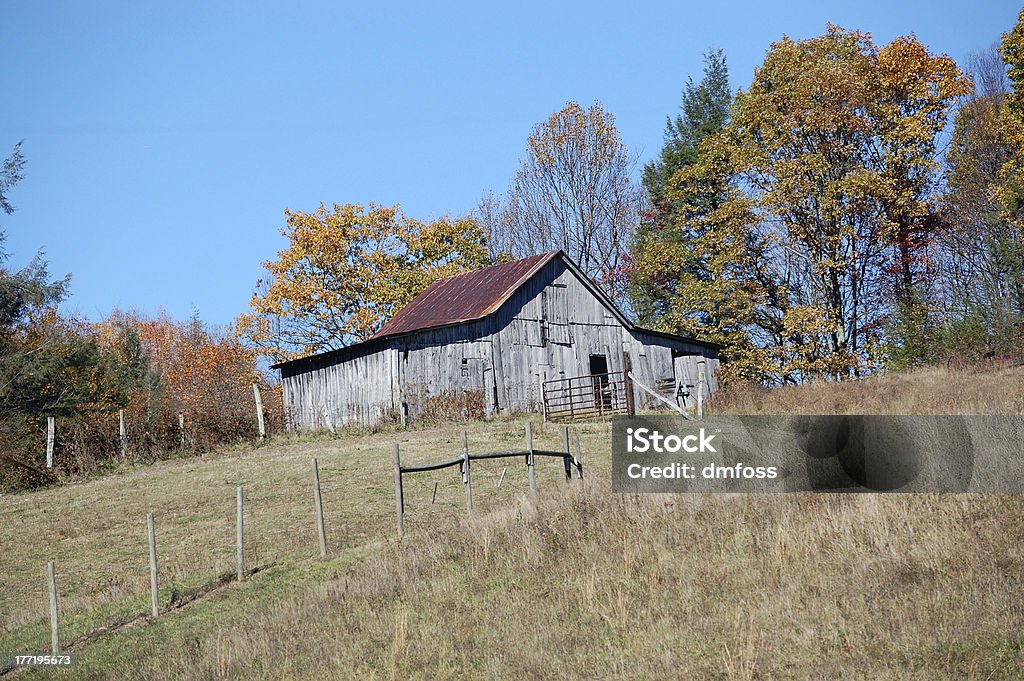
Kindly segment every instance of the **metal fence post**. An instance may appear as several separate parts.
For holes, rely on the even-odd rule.
[[[525,426],[526,442],[526,449],[527,451],[526,460],[528,468],[528,475],[531,494],[535,496],[537,492],[537,485],[534,461],[533,444],[533,435],[532,422],[527,421]]]
[[[467,512],[471,513],[473,509],[473,501],[471,475],[471,462],[469,457],[468,440],[467,432],[462,430],[463,471],[463,481],[466,487],[466,494]]]

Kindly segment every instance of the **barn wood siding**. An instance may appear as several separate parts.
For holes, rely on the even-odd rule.
[[[671,379],[675,387],[674,392],[678,392],[680,385],[691,393],[691,397],[681,402],[681,406],[695,408],[699,371],[703,368],[705,378],[706,396],[717,389],[718,372],[720,361],[717,351],[703,345],[668,338],[639,330],[627,331],[624,343],[633,356],[634,374],[638,380],[654,390],[660,381]],[[662,407],[655,399],[645,392],[635,389],[636,406],[646,409]]]
[[[493,412],[493,372],[491,338],[486,332],[486,324],[470,323],[462,325],[420,332],[396,342],[402,355],[401,372],[409,416],[415,418],[444,409],[461,411],[474,406],[479,399],[485,414]],[[467,404],[460,406],[458,402],[465,399]]]
[[[541,383],[546,380],[589,374],[590,355],[605,355],[610,371],[620,371],[622,367],[622,339],[625,329],[619,321],[560,258],[550,262],[514,294],[495,314],[495,347],[500,348],[500,374],[505,378],[505,385],[500,390],[506,398],[506,411],[515,412],[536,411],[541,408]],[[567,336],[569,344],[561,342]]]
[[[314,357],[297,365],[282,370],[283,393],[289,426],[292,430],[331,430],[354,423],[373,424],[396,420],[399,413],[395,410],[396,398],[394,394],[394,354],[386,344],[375,351]]]

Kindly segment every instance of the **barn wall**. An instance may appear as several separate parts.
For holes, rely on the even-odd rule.
[[[371,352],[334,355],[322,360],[316,358],[293,367],[282,368],[282,381],[287,421],[290,430],[330,430],[355,423],[372,424],[397,420],[399,403],[394,392],[397,353],[384,343]]]
[[[490,416],[495,410],[493,366],[491,340],[488,330],[489,324],[478,322],[421,332],[394,341],[401,357],[400,366],[401,383],[408,416],[412,418],[430,417],[443,418]]]

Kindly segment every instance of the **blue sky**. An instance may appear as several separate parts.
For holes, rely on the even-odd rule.
[[[734,87],[746,87],[770,44],[785,33],[798,39],[821,34],[829,22],[871,32],[879,43],[912,31],[930,48],[963,61],[969,52],[989,46],[1014,24],[1020,5],[1009,2],[816,2],[584,3],[536,2],[427,4],[314,2],[262,3],[5,1],[0,7],[0,88],[6,104],[0,111],[0,158],[23,138],[27,177],[9,194],[18,212],[0,218],[12,264],[21,266],[42,246],[54,275],[74,274],[66,311],[99,320],[115,307],[153,312],[161,307],[181,319],[197,309],[204,320],[224,325],[245,309],[262,263],[285,246],[282,210],[313,210],[321,202],[400,203],[409,215],[423,219],[467,213],[487,189],[501,193],[512,179],[532,126],[573,99],[587,105],[598,99],[615,115],[624,140],[645,163],[659,152],[665,116],[677,112],[686,76],[700,77],[703,53],[711,46],[725,49]]]

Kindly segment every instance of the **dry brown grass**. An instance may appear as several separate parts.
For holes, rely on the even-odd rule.
[[[80,672],[85,679],[130,674],[145,679],[302,678],[634,678],[729,679],[824,678],[907,679],[1018,678],[1024,661],[1021,645],[1024,530],[1006,519],[1022,515],[1019,497],[968,495],[622,497],[592,490],[545,501],[535,510],[527,504],[474,522],[436,519],[432,530],[325,563],[305,562],[277,569],[153,625],[138,628],[91,646]]]
[[[242,484],[246,489],[247,562],[254,567],[314,555],[317,551],[309,457],[318,457],[330,546],[335,552],[353,549],[394,532],[392,445],[400,442],[405,463],[424,463],[454,457],[462,444],[456,426],[440,429],[345,435],[233,451],[127,468],[121,473],[37,491],[0,496],[0,612],[0,652],[20,644],[41,647],[47,640],[39,623],[49,610],[43,591],[47,560],[56,560],[68,639],[143,610],[149,587],[146,514],[152,510],[156,517],[159,565],[164,603],[176,592],[210,582],[234,566],[235,487]],[[448,470],[406,478],[409,530],[430,526],[440,517],[462,513],[465,496],[457,471]],[[509,471],[501,490],[493,489],[504,464],[485,462],[473,467],[480,512],[508,505],[527,484],[523,465],[509,461]],[[473,423],[467,427],[473,451],[522,448],[522,422]],[[537,429],[537,447],[557,448],[561,435],[551,427]],[[560,461],[538,467],[542,485],[559,485]],[[436,503],[431,503],[434,482],[439,483]]]
[[[295,444],[136,469],[120,476],[0,499],[3,591],[0,651],[45,646],[45,559],[56,554],[71,634],[110,619],[116,610],[146,610],[145,510],[156,508],[166,579],[194,583],[231,567],[233,485],[247,484],[255,561],[276,563],[246,583],[228,585],[188,608],[80,647],[78,678],[209,679],[397,678],[1024,679],[1024,499],[1008,495],[669,495],[638,497],[610,494],[607,423],[580,427],[589,476],[587,487],[565,487],[557,461],[541,470],[542,497],[536,506],[524,498],[525,472],[512,461],[474,467],[477,516],[465,519],[463,490],[452,471],[409,479],[408,536],[394,540],[389,446],[399,438],[410,462],[448,458],[459,444],[452,429],[386,433]],[[802,413],[899,413],[912,404],[937,406],[935,385],[960,384],[965,394],[990,395],[976,384],[991,376],[943,377],[941,372],[922,372],[906,377],[886,377],[873,385],[847,384],[851,405],[842,403],[838,386],[816,386],[780,394],[780,403]],[[319,457],[333,553],[329,561],[317,561],[307,474],[312,453]],[[519,421],[472,425],[473,449],[512,449],[521,441]],[[1020,374],[1000,374],[996,397],[969,412],[1019,413]],[[537,445],[556,448],[560,433],[548,426]],[[501,490],[493,486],[507,462],[510,468]],[[438,503],[429,504],[434,480],[440,482]]]
[[[980,364],[967,371],[952,371],[942,368],[929,367],[904,374],[892,374],[839,383],[832,382],[768,389],[748,384],[733,384],[710,399],[709,410],[719,413],[750,414],[959,414],[1024,415],[1024,368]]]

